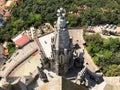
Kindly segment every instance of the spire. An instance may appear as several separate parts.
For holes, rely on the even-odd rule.
[[[54,65],[55,64],[54,68],[55,66],[55,73],[59,75],[61,75],[67,73],[68,69],[72,67],[69,67],[73,65],[72,61],[73,62],[71,58],[72,56],[72,51],[73,51],[71,47],[72,45],[71,41],[70,40],[69,33],[67,27],[66,19],[65,17],[66,13],[65,9],[61,8],[57,10],[57,15],[58,17],[57,21],[56,26],[55,30],[56,29],[54,40],[53,47],[54,45],[53,50],[53,57],[55,61]],[[69,65],[70,64],[72,65]]]
[[[66,13],[65,9],[61,8],[57,10],[57,15],[58,17],[56,25],[56,33],[55,44],[56,50],[67,48],[69,48],[69,34],[67,29],[67,25],[65,17]]]
[[[62,29],[63,31],[66,26],[66,18],[65,20],[66,13],[65,9],[61,8],[57,10],[57,14],[58,18],[57,23],[57,29],[60,30]]]

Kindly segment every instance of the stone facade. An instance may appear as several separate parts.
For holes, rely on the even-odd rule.
[[[55,66],[54,64],[55,72],[56,73],[59,75],[60,74],[65,74],[68,70],[68,69],[72,67],[74,62],[73,59],[73,47],[72,42],[69,35],[67,27],[66,19],[65,18],[65,14],[66,14],[64,9],[60,8],[59,10],[58,8],[58,12],[57,14],[58,18],[57,23],[55,29],[55,35],[52,42],[53,43],[52,46],[52,52],[53,58],[55,61]]]

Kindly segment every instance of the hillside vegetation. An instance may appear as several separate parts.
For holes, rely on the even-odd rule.
[[[26,29],[31,26],[39,27],[40,25],[46,23],[44,22],[49,22],[53,25],[57,18],[56,16],[56,12],[58,8],[62,7],[66,9],[67,13],[67,20],[69,21],[69,25],[70,27],[81,26],[93,25],[109,23],[114,24],[120,25],[120,0],[23,0],[23,2],[16,4],[16,5],[12,10],[11,15],[13,15],[9,18],[8,19],[4,28],[0,29],[0,42],[5,41],[10,41],[11,36],[12,37],[20,31]]]
[[[98,66],[102,67],[103,73],[107,76],[120,76],[120,39],[116,38],[115,39],[111,38],[107,39],[101,38],[102,37],[98,34],[95,34],[91,35],[86,35],[85,38],[87,44],[87,48],[88,52],[92,57],[96,65],[98,65]]]

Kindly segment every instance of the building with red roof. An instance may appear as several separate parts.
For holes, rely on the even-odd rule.
[[[15,44],[19,47],[22,47],[30,41],[30,40],[27,35],[23,35],[21,34],[19,35],[13,39],[12,39]]]
[[[9,11],[7,11],[6,13],[5,11],[4,17],[10,17],[11,15]]]

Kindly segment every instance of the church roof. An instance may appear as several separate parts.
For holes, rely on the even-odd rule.
[[[72,82],[71,81],[61,77],[58,77],[56,78],[50,82],[46,83],[42,86],[37,89],[38,90],[89,90],[85,88]]]

